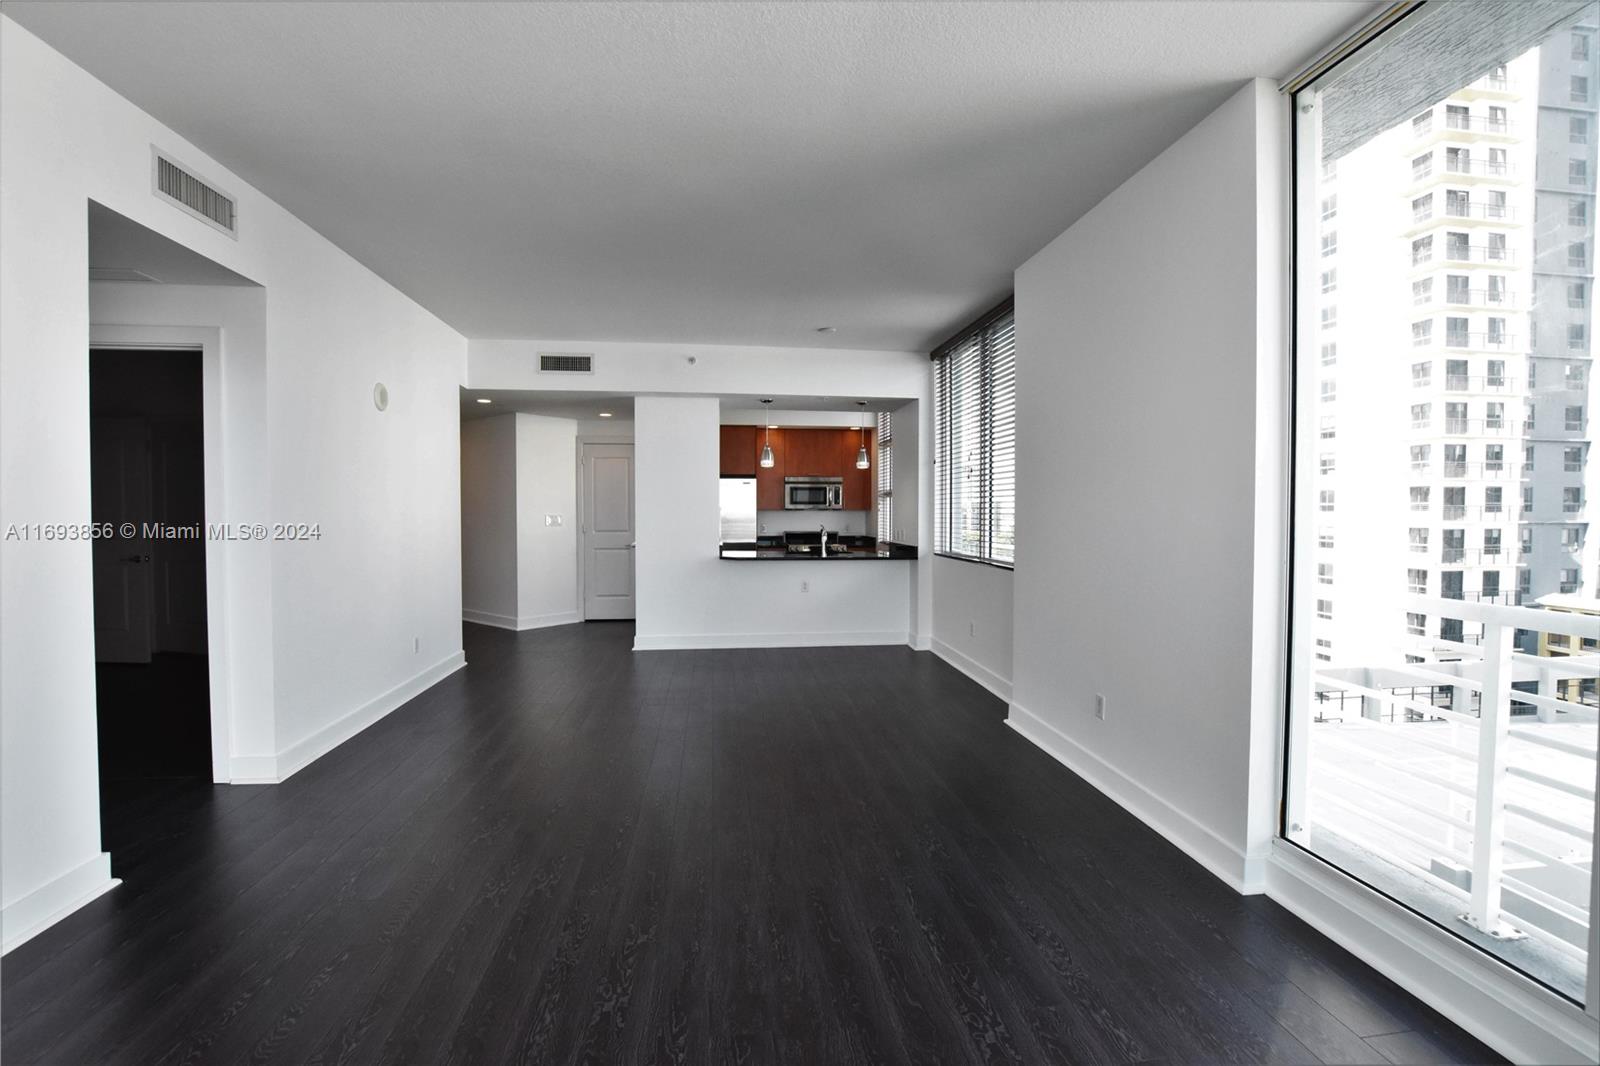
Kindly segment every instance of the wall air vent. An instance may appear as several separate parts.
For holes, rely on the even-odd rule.
[[[229,235],[237,238],[237,208],[235,198],[198,177],[157,149],[153,149],[153,191],[186,212]]]
[[[592,353],[543,352],[539,354],[539,373],[593,374],[593,357]]]

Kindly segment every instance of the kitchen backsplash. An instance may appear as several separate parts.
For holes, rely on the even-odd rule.
[[[872,512],[863,510],[832,510],[824,511],[812,510],[778,511],[764,510],[758,512],[758,530],[765,535],[779,535],[788,530],[814,531],[824,524],[830,532],[854,535],[866,535],[870,533]]]

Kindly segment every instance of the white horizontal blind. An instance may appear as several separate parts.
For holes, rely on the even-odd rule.
[[[1011,566],[1014,561],[1015,499],[1015,370],[1014,314],[1007,304],[935,352],[936,478],[935,553]]]
[[[1008,316],[986,334],[988,401],[987,425],[988,447],[987,526],[986,531],[987,559],[1013,565],[1015,557],[1015,454],[1016,379],[1015,366],[1014,317]]]
[[[876,437],[877,441],[876,488],[876,535],[879,540],[894,540],[893,480],[892,417],[891,412],[880,412],[877,416]]]

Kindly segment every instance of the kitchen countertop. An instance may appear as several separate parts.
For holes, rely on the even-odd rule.
[[[836,553],[834,545],[830,544],[830,552],[826,557],[816,553],[793,553],[780,546],[723,545],[718,550],[721,559],[756,561],[840,561],[863,560],[908,560],[918,558],[917,547],[889,542],[877,542],[864,544],[842,545],[846,550]]]

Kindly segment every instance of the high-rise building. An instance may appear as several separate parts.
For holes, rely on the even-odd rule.
[[[1317,187],[1319,309],[1316,402],[1314,654],[1319,662],[1337,664],[1448,660],[1482,639],[1482,627],[1442,612],[1431,616],[1405,607],[1405,595],[1534,606],[1542,595],[1600,593],[1600,541],[1589,535],[1589,507],[1600,466],[1592,455],[1592,419],[1597,393],[1592,367],[1595,195],[1598,87],[1589,82],[1598,28],[1586,21],[1484,75],[1323,167]],[[1532,633],[1518,637],[1522,651],[1538,650]],[[1340,318],[1341,302],[1358,311]]]

